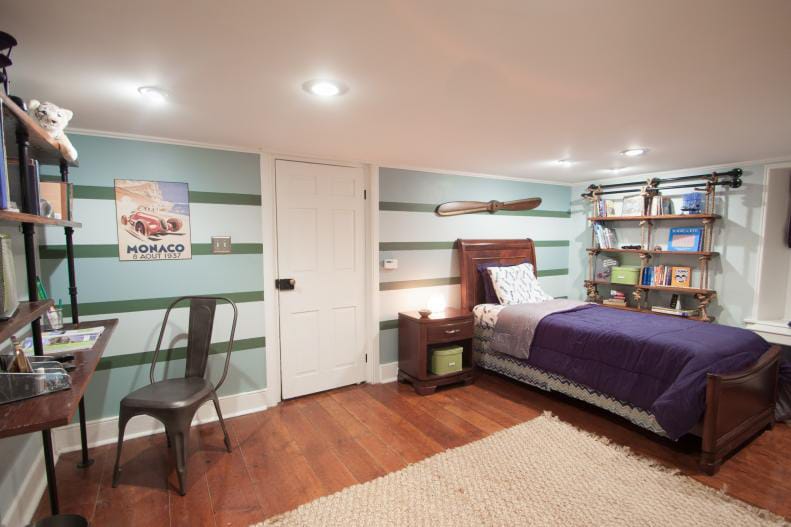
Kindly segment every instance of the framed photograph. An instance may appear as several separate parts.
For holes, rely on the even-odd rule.
[[[671,281],[670,285],[673,287],[691,287],[691,267],[687,266],[673,266],[671,269]]]
[[[668,251],[689,252],[696,252],[701,250],[703,237],[703,227],[675,227],[670,229],[668,243]]]
[[[115,190],[119,259],[123,261],[146,261],[191,259],[191,233],[188,183],[129,180],[115,180]]]
[[[639,194],[638,195],[624,196],[621,208],[621,216],[641,216],[645,215],[645,197]]]

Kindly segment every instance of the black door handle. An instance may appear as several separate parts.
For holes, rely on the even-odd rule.
[[[293,290],[295,287],[295,280],[292,278],[285,278],[283,279],[276,279],[275,283],[276,289],[281,290]]]

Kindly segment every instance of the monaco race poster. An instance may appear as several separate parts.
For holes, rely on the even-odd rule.
[[[129,180],[115,179],[115,190],[119,259],[123,261],[146,261],[191,259],[191,240],[188,183]]]

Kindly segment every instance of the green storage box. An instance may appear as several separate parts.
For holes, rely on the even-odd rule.
[[[430,372],[436,375],[442,375],[462,371],[462,357],[463,349],[461,346],[453,345],[451,346],[432,348]]]
[[[634,285],[638,284],[640,268],[635,266],[618,266],[612,267],[611,274],[611,283],[617,284]]]

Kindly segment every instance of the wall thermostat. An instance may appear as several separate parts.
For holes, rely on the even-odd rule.
[[[387,259],[383,260],[383,265],[384,269],[397,269],[398,267],[398,260],[396,259]]]

